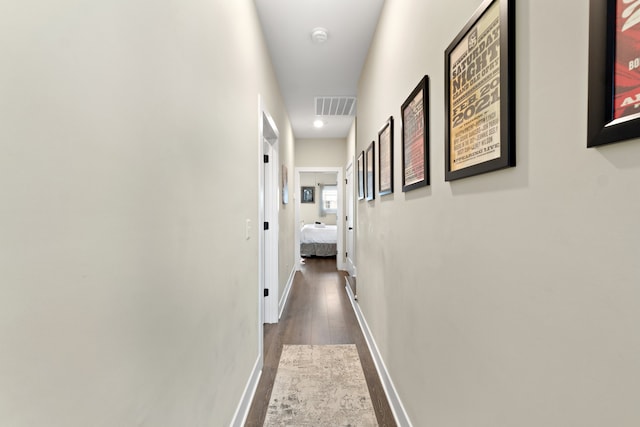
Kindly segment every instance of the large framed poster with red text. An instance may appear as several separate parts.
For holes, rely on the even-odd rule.
[[[587,148],[634,138],[640,135],[640,2],[625,0],[590,0],[589,79]]]
[[[429,137],[429,78],[425,75],[404,102],[401,107],[402,135],[402,191],[407,192],[428,185],[430,180]]]
[[[515,0],[485,0],[445,51],[445,112],[446,116],[445,139],[445,180],[450,181],[513,166],[515,166],[515,62],[514,24]]]

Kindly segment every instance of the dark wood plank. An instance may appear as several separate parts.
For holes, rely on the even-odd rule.
[[[288,344],[355,344],[357,348],[378,423],[382,426],[397,426],[361,330],[345,289],[345,272],[336,271],[336,259],[308,258],[301,272],[296,273],[287,305],[278,324],[264,326],[264,364],[263,371],[245,426],[252,427],[261,427],[264,422],[283,345]]]

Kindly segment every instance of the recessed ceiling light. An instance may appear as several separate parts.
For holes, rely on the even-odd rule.
[[[311,37],[314,42],[318,44],[321,44],[326,42],[328,38],[328,32],[325,28],[319,27],[313,29],[311,33]]]
[[[316,119],[313,123],[313,126],[318,129],[324,127],[325,123],[324,121],[320,119]]]

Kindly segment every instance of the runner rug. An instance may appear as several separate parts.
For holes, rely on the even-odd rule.
[[[378,426],[361,365],[355,345],[284,345],[275,380],[264,426]]]

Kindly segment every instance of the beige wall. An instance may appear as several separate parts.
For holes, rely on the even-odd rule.
[[[295,145],[296,149],[296,156],[295,161],[296,167],[345,167],[346,143],[345,139],[296,139]]]
[[[280,130],[281,159],[293,171],[293,138],[265,48],[253,4],[250,0],[206,3],[188,0],[169,4],[138,0],[99,2],[33,0],[0,5],[0,270],[0,426],[195,426],[228,425],[258,356],[258,255],[256,229],[245,241],[245,218],[258,222],[258,96],[259,92]],[[282,240],[291,243],[293,232],[292,208],[281,209]],[[292,242],[280,262],[292,266]]]
[[[638,335],[640,290],[640,198],[640,141],[630,141],[594,149],[586,149],[588,21],[588,1],[518,0],[516,16],[517,167],[449,183],[444,183],[444,51],[480,3],[476,0],[455,2],[411,0],[386,2],[358,88],[357,153],[366,147],[390,114],[398,119],[401,104],[425,73],[430,76],[431,187],[401,193],[400,126],[395,126],[395,194],[370,202],[358,202],[358,299],[410,418],[416,426],[574,426],[639,426],[640,340]]]

